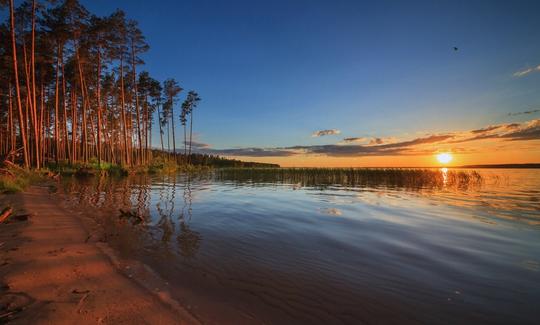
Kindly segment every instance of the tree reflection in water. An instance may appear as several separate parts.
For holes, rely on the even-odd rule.
[[[201,238],[200,233],[192,230],[188,224],[191,220],[192,216],[192,199],[191,176],[187,175],[184,183],[183,194],[183,206],[179,216],[180,228],[177,237],[178,246],[180,254],[185,258],[193,258],[196,254],[200,246]]]
[[[200,247],[201,239],[200,233],[191,229],[193,191],[190,176],[163,175],[158,179],[151,179],[147,176],[133,176],[122,178],[103,177],[71,178],[64,179],[64,191],[69,194],[68,198],[72,205],[78,209],[83,209],[105,229],[105,239],[108,240],[120,234],[125,238],[115,238],[115,242],[124,241],[119,245],[125,245],[127,240],[138,247],[160,243],[161,248],[169,252],[176,251],[185,258],[191,258],[195,257]],[[122,223],[119,217],[119,210],[129,211],[146,220],[143,224],[134,226],[129,223]],[[151,196],[158,194],[154,210],[152,207],[153,201]],[[181,199],[182,205],[178,205],[179,196],[177,191],[182,191]],[[171,242],[175,236],[177,247],[170,246]]]
[[[172,220],[172,216],[174,211],[175,206],[176,188],[176,177],[173,177],[172,180],[166,180],[164,175],[161,185],[159,192],[160,192],[160,199],[156,205],[157,211],[158,211],[159,219],[156,225],[162,232],[161,243],[167,246],[170,242],[171,238],[175,231],[175,225]]]

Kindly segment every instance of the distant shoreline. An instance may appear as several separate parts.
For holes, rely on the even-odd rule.
[[[353,167],[297,167],[278,167],[281,169],[348,169],[352,168],[357,169],[421,169],[444,168],[456,169],[461,168],[471,168],[486,169],[490,168],[497,169],[540,169],[540,163],[526,163],[522,164],[483,164],[473,165],[451,166],[413,166],[392,167],[386,166],[387,167],[382,166],[374,167],[376,166]],[[262,167],[263,170],[266,167]]]
[[[487,164],[471,165],[467,165],[456,167],[451,167],[454,168],[497,168],[501,169],[505,168],[522,169],[535,169],[540,168],[540,163],[526,163],[522,164]]]

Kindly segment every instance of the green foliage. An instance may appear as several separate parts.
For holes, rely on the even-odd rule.
[[[152,162],[148,168],[149,173],[171,173],[176,172],[178,168],[178,164],[174,161],[173,160],[169,160],[163,157],[157,157],[152,160]]]
[[[212,170],[211,166],[177,163],[173,160],[167,159],[166,157],[158,156],[153,159],[147,170],[150,173],[173,173],[177,172],[192,173],[204,172]]]
[[[21,180],[19,179],[14,179],[7,177],[3,176],[1,177],[0,178],[0,191],[3,193],[14,193],[22,191],[27,185],[26,182],[21,182]]]
[[[57,172],[63,175],[69,175],[88,176],[102,174],[113,176],[126,176],[130,174],[141,174],[150,173],[154,174],[165,173],[193,173],[204,172],[212,170],[212,166],[185,164],[181,162],[177,163],[175,160],[169,159],[165,156],[158,156],[153,158],[149,165],[140,165],[129,167],[119,165],[106,162],[98,164],[96,160],[91,159],[89,163],[77,163],[71,164],[66,161],[62,161],[57,164],[53,163],[49,164],[48,167],[51,171]]]
[[[91,159],[89,163],[75,163],[71,164],[67,161],[62,161],[57,164],[53,163],[48,164],[47,167],[52,171],[57,172],[64,175],[72,175],[77,174],[82,175],[99,174],[104,173],[109,175],[118,176],[127,175],[130,171],[124,167],[119,165],[106,162],[102,162],[99,165],[96,159]]]

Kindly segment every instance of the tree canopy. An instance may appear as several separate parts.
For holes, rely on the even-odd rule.
[[[188,93],[185,100],[190,104],[182,109],[180,118],[174,114],[176,105],[181,102],[179,98],[183,89],[175,79],[170,78],[161,83],[141,67],[145,64],[142,55],[150,49],[136,20],[129,19],[122,10],[117,10],[109,15],[101,17],[90,12],[77,0],[51,1],[25,0],[16,8],[13,0],[1,0],[0,5],[9,11],[8,20],[0,24],[0,36],[5,41],[0,44],[0,124],[0,153],[20,160],[28,167],[40,168],[46,164],[62,161],[76,162],[103,161],[130,166],[148,163],[152,157],[152,128],[159,127],[161,148],[165,149],[163,136],[166,132],[169,152],[176,153],[175,124],[179,123],[184,126],[184,148],[186,148],[186,123],[198,101],[196,93],[192,91]],[[191,153],[193,119],[190,117],[189,140],[189,150],[185,154]]]

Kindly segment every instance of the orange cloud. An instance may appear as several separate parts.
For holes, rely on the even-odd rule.
[[[238,157],[268,158],[286,158],[292,161],[297,161],[301,158],[305,159],[320,160],[322,156],[327,159],[334,158],[357,158],[380,157],[390,157],[427,156],[432,156],[435,152],[446,151],[463,156],[496,152],[500,154],[501,146],[506,150],[517,151],[530,151],[529,142],[540,140],[540,118],[520,123],[507,123],[487,126],[482,128],[465,131],[448,132],[443,134],[429,134],[425,136],[411,139],[395,139],[391,142],[386,142],[381,138],[374,138],[370,140],[363,138],[347,138],[337,144],[317,145],[300,145],[287,147],[265,148],[257,148],[221,149],[203,149],[199,152]],[[538,150],[534,151],[540,153],[540,147],[537,146]]]

